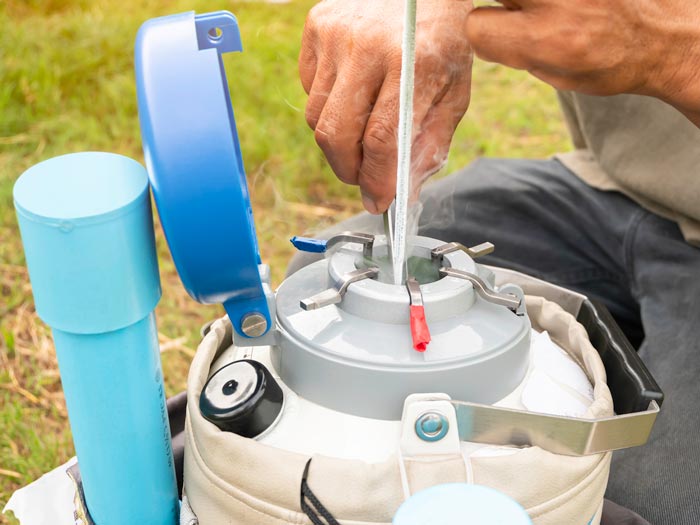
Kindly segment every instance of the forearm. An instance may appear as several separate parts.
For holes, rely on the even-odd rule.
[[[556,88],[601,96],[632,93],[656,97],[674,106],[700,127],[700,8],[697,3],[684,0],[589,0],[570,1],[558,0],[508,0],[509,9],[492,7],[475,9],[469,17],[468,28],[469,40],[477,54],[485,59],[528,71]]]

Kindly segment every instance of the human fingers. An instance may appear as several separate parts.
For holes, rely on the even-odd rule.
[[[362,195],[363,204],[370,213],[381,213],[388,208],[395,195],[397,160],[397,134],[399,111],[399,90],[400,74],[394,74],[385,78],[364,132],[362,150],[362,160],[358,175],[358,181]]]
[[[519,10],[500,8],[477,8],[468,16],[467,35],[476,54],[484,59],[527,71],[558,89],[571,90],[596,95],[608,95],[623,92],[642,92],[658,68],[649,66],[649,57],[660,57],[658,43],[663,40],[644,32],[642,20],[659,18],[640,9],[637,3],[621,1],[614,5],[606,0],[583,0],[575,4],[551,0],[518,0]]]
[[[349,184],[357,184],[363,156],[363,139],[368,121],[373,110],[380,111],[382,110],[373,106],[381,89],[384,73],[381,62],[370,64],[356,59],[340,71],[330,95],[326,101],[315,128],[315,138],[337,177],[342,181]]]
[[[302,42],[299,56],[298,65],[301,83],[306,93],[309,94],[316,74],[317,66],[317,38],[316,29],[310,15],[306,20],[302,35]]]
[[[417,137],[424,135],[426,142],[433,131],[441,126],[449,128],[445,133],[451,138],[455,127],[465,112],[469,101],[471,61],[468,53],[461,64],[446,63],[443,56],[423,54],[417,58],[413,113],[412,167],[416,165],[416,157],[421,156],[421,169],[433,169],[429,160],[449,148],[449,137],[446,141],[440,136],[440,151],[427,152],[434,147],[423,142],[416,143]],[[395,195],[397,163],[397,132],[399,116],[399,90],[400,68],[393,68],[394,74],[386,78],[366,127],[363,140],[362,159],[358,179],[365,207],[371,213],[380,213],[387,209]],[[430,129],[423,129],[427,123]],[[432,113],[435,118],[428,118]]]
[[[333,89],[337,75],[336,65],[334,61],[325,55],[322,58],[310,88],[305,111],[306,122],[312,130],[315,130],[327,101]]]

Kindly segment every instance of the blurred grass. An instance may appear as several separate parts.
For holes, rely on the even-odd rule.
[[[13,182],[28,166],[55,155],[84,150],[114,151],[142,161],[133,73],[133,39],[140,24],[148,18],[190,10],[200,12],[229,9],[239,17],[245,53],[227,55],[225,59],[252,196],[263,259],[272,265],[274,281],[280,282],[290,253],[289,236],[318,230],[361,209],[356,189],[338,183],[325,163],[303,118],[305,96],[298,81],[296,64],[303,21],[314,0],[298,0],[288,4],[267,4],[258,2],[170,0],[3,0],[0,4],[0,282],[0,508],[12,492],[73,455],[65,409],[49,330],[35,317],[11,196]],[[475,66],[472,106],[455,137],[446,173],[463,166],[478,156],[543,157],[570,147],[552,90],[522,73],[479,62]],[[194,304],[181,287],[159,230],[157,238],[164,291],[158,312],[165,375],[169,394],[182,390],[200,325],[221,313],[221,309]],[[14,523],[11,518],[0,517],[0,523]]]

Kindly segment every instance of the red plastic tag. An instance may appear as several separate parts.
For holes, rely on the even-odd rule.
[[[411,305],[410,308],[410,316],[411,332],[413,340],[413,345],[414,349],[420,352],[424,352],[431,340],[429,329],[426,321],[424,307]]]

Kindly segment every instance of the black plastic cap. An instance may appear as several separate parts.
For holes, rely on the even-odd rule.
[[[276,421],[282,409],[284,399],[282,390],[267,368],[259,362],[251,360],[237,360],[223,367],[213,374],[206,383],[200,396],[200,409],[202,416],[222,430],[234,433],[244,437],[253,438],[263,433]]]

